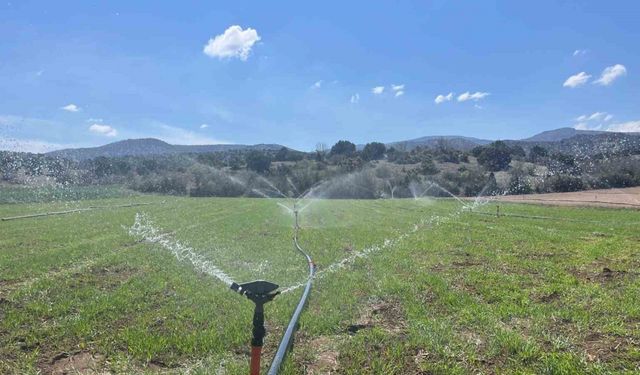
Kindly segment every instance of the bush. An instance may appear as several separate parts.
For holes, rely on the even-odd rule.
[[[539,188],[540,192],[544,193],[559,192],[570,192],[582,190],[586,187],[585,186],[583,181],[580,177],[569,175],[564,175],[560,174],[547,177]]]

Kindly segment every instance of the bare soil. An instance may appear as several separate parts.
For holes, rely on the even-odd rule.
[[[521,195],[508,195],[494,198],[499,201],[523,203],[531,203],[551,205],[576,206],[620,207],[640,209],[640,187],[627,188],[607,189],[562,193],[533,194]]]

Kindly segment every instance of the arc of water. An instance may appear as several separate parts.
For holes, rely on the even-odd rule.
[[[180,261],[186,260],[192,264],[194,268],[204,273],[216,278],[229,286],[234,282],[232,278],[212,262],[208,260],[200,254],[196,253],[194,249],[174,239],[169,235],[163,232],[158,228],[154,226],[152,221],[144,214],[136,213],[134,224],[129,230],[129,234],[134,237],[142,239],[147,242],[157,244],[169,251]]]

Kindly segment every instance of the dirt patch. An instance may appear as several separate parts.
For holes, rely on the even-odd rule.
[[[363,329],[375,327],[379,327],[388,332],[396,334],[402,332],[406,327],[406,322],[405,315],[400,302],[394,299],[374,298],[368,303],[360,317],[355,323],[347,326],[347,332],[353,335]]]
[[[339,355],[336,341],[326,336],[321,336],[308,342],[308,346],[314,351],[314,360],[306,364],[305,363],[306,374],[329,374],[337,372],[339,365],[338,359]]]
[[[79,374],[102,374],[107,373],[102,370],[102,367],[105,359],[103,355],[86,352],[78,352],[74,353],[60,353],[52,358],[49,364],[41,368],[43,374],[56,375]]]
[[[480,265],[482,263],[466,260],[468,261],[456,261],[452,262],[452,265],[456,267],[460,267],[462,268]]]
[[[111,266],[90,267],[90,274],[96,279],[95,281],[101,290],[112,290],[116,288],[127,281],[138,272],[138,270],[125,265],[115,265]]]
[[[592,362],[608,362],[612,360],[619,360],[623,353],[626,353],[629,348],[639,346],[640,342],[627,337],[597,333],[590,333],[584,340],[582,346],[587,361]]]
[[[577,192],[559,193],[516,195],[508,195],[494,198],[498,201],[541,204],[548,205],[585,206],[612,207],[633,208],[640,209],[640,187],[634,187],[630,188],[608,189],[581,191]]]
[[[551,303],[555,301],[560,299],[560,293],[556,291],[553,291],[552,293],[539,297],[539,301],[543,303]]]
[[[588,282],[598,282],[602,284],[605,284],[620,280],[630,274],[629,272],[622,270],[614,270],[608,267],[604,267],[598,272],[592,272],[583,270],[579,270],[575,269],[570,271],[577,279]]]

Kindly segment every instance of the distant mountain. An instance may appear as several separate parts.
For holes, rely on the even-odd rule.
[[[47,153],[48,156],[62,157],[75,160],[85,160],[102,156],[111,157],[193,153],[220,152],[238,150],[278,150],[285,146],[274,144],[263,144],[251,145],[229,144],[201,145],[173,145],[154,138],[124,140],[97,147],[59,150]],[[519,145],[527,149],[537,144],[557,150],[574,150],[583,149],[592,152],[599,152],[604,148],[611,149],[614,142],[625,142],[626,147],[635,147],[637,141],[640,137],[640,133],[619,133],[596,131],[577,130],[573,128],[560,128],[553,130],[545,131],[528,138],[517,140],[506,140],[507,144]],[[386,143],[387,147],[393,147],[405,150],[411,150],[417,147],[435,148],[441,145],[460,150],[467,151],[477,146],[489,144],[491,140],[460,136],[426,136],[409,140]],[[365,145],[358,145],[357,149],[362,149]]]
[[[47,153],[48,156],[61,157],[76,160],[84,160],[91,159],[102,156],[107,157],[136,156],[187,153],[202,153],[222,151],[241,150],[278,150],[284,146],[273,144],[264,144],[250,145],[228,144],[200,145],[173,145],[157,139],[151,138],[146,138],[142,139],[130,139],[116,142],[97,147],[58,150]]]
[[[457,136],[427,136],[408,140],[389,143],[387,145],[388,147],[403,148],[407,150],[411,150],[419,146],[430,148],[434,148],[441,144],[445,144],[449,147],[461,150],[469,150],[477,146],[491,143],[491,140],[480,139],[471,137]]]
[[[520,141],[533,142],[556,142],[573,137],[577,135],[595,135],[602,134],[607,132],[602,131],[580,130],[568,127],[561,128],[542,132],[531,137],[522,140]]]
[[[580,157],[587,157],[599,155],[604,156],[618,154],[637,154],[640,150],[640,133],[598,132],[588,132],[587,134],[579,133],[571,137],[555,141],[507,141],[507,144],[522,146],[526,151],[537,145],[545,148],[552,152],[560,152]]]

